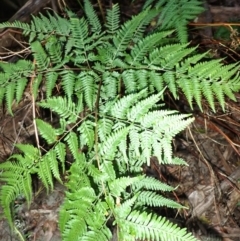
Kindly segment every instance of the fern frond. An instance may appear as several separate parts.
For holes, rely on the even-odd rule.
[[[5,94],[5,89],[4,88],[0,88],[0,105],[2,105]],[[0,77],[1,79],[1,74]]]
[[[134,177],[125,177],[114,179],[113,181],[109,183],[109,187],[111,191],[112,194],[116,197],[120,197],[122,192],[125,192],[127,187],[133,185],[138,182],[142,180],[144,178],[141,176],[138,176]]]
[[[175,225],[172,224],[164,218],[159,216],[148,214],[145,212],[139,213],[141,212],[134,211],[132,212],[131,212],[127,219],[126,225],[130,226],[132,230],[132,232],[136,239],[144,240],[148,240],[177,241],[197,241],[197,239],[192,236],[193,235],[187,233],[185,229],[181,229]]]
[[[23,94],[28,82],[27,78],[22,78],[18,80],[16,86],[16,100],[18,104],[22,98]]]
[[[72,154],[75,159],[76,160],[81,159],[81,155],[79,151],[80,150],[78,137],[77,137],[76,133],[72,132],[70,132],[65,138],[66,142],[67,140],[68,146]]]
[[[52,63],[53,64],[58,64],[62,62],[62,53],[63,51],[62,46],[60,42],[56,37],[57,36],[50,36],[47,41],[46,45],[46,49],[48,52],[50,59],[50,60]]]
[[[52,97],[54,98],[49,98],[45,101],[40,102],[38,105],[44,108],[49,108],[53,111],[57,113],[62,118],[66,119],[67,123],[75,123],[78,118],[78,113],[80,112],[76,112],[76,107],[75,103],[64,98],[60,97]]]
[[[32,42],[31,45],[30,45],[33,52],[34,57],[36,61],[36,65],[38,66],[39,70],[39,71],[43,71],[43,70],[47,69],[50,63],[50,60],[43,47],[39,41],[34,41],[36,42]]]
[[[55,131],[53,127],[49,124],[40,119],[36,119],[36,123],[40,134],[47,142],[48,144],[52,144],[53,143],[57,140],[57,136]]]
[[[62,173],[65,173],[65,163],[66,151],[66,147],[64,143],[60,142],[54,147],[54,148],[56,152],[57,156],[61,163],[62,169]]]
[[[158,23],[161,24],[161,29],[176,29],[177,31],[178,36],[181,43],[186,43],[188,35],[187,34],[187,23],[191,20],[198,16],[200,13],[204,11],[203,5],[201,1],[195,0],[173,0],[169,1],[165,0],[158,0],[156,4],[155,5],[156,8],[161,9],[161,10],[159,18]],[[151,4],[148,0],[145,4],[145,7]]]
[[[164,31],[166,32],[162,32],[156,33],[146,37],[142,40],[137,43],[139,44],[134,45],[134,46],[131,50],[131,56],[132,58],[130,62],[131,65],[134,66],[140,65],[141,62],[147,54],[147,53],[152,52],[153,48],[161,44],[162,40],[163,39],[167,36],[171,34],[174,31]]]
[[[155,193],[157,192],[147,191],[142,191],[139,195],[137,200],[143,205],[143,204],[152,207],[157,207],[166,206],[170,208],[184,208],[183,206],[178,203],[168,199],[158,194]]]
[[[6,22],[0,23],[0,27],[1,29],[4,28],[18,28],[23,30],[24,35],[29,35],[29,34],[32,30],[29,24],[18,21],[15,21],[11,23],[10,22]]]
[[[144,20],[147,15],[149,11],[148,12],[147,10],[142,12],[125,23],[117,32],[113,39],[113,42],[116,49],[114,52],[113,60],[120,55],[121,55],[121,53],[127,49],[130,42],[133,38],[137,31],[142,32],[144,31],[138,27],[142,26],[141,25],[143,20]]]
[[[49,163],[49,161],[56,161],[54,160],[50,160],[48,155],[44,155],[39,163],[37,172],[39,179],[43,184],[47,191],[48,192],[50,186],[50,190],[53,190],[53,179],[51,169]]]
[[[13,219],[11,210],[10,205],[16,198],[16,197],[22,193],[19,192],[24,190],[19,190],[18,187],[19,181],[16,174],[15,173],[14,178],[16,178],[9,182],[10,185],[5,185],[2,187],[1,188],[1,197],[4,197],[2,198],[1,199],[1,206],[3,207],[3,211],[6,218],[11,228],[13,228]],[[14,180],[16,181],[14,182],[13,180]]]
[[[40,157],[40,151],[35,147],[31,145],[23,144],[17,144],[16,147],[22,152],[23,152],[25,159],[25,161],[26,162],[21,162],[21,165],[25,165],[25,163],[27,163],[28,160],[30,160],[32,164],[33,159],[34,160],[38,160]],[[22,159],[18,160],[20,161],[22,161]],[[26,167],[28,167],[27,165]]]
[[[158,191],[156,190],[163,191],[173,191],[174,189],[174,188],[164,183],[163,183],[156,179],[151,177],[147,177],[147,176],[138,182],[133,184],[133,187],[139,190],[143,188],[149,190],[153,190]]]
[[[61,73],[62,81],[62,86],[66,95],[70,100],[74,92],[75,81],[76,77],[73,71],[69,70],[65,70]]]
[[[79,237],[84,237],[84,235],[87,235],[87,225],[86,221],[87,217],[86,218],[86,213],[92,212],[93,207],[92,204],[94,201],[96,197],[93,189],[89,187],[81,187],[73,193],[67,192],[66,194],[66,198],[61,209],[59,213],[59,219],[60,229],[62,232],[62,236],[64,240],[69,241],[74,240],[78,240]],[[76,207],[80,201],[81,205],[81,209],[77,208]]]
[[[119,27],[120,17],[120,13],[119,6],[118,4],[114,4],[113,6],[112,4],[112,9],[108,10],[110,9],[107,10],[106,19],[107,21],[105,25],[109,34],[113,36],[118,29]]]
[[[107,118],[101,118],[98,122],[98,134],[101,141],[104,141],[106,139],[107,135],[109,135],[112,129],[113,125],[113,121]]]
[[[159,101],[160,97],[163,93],[163,91],[155,95],[152,95],[145,99],[140,101],[134,106],[129,111],[127,115],[127,118],[129,121],[136,122],[134,121],[138,122],[141,117],[148,113],[151,108]]]
[[[47,98],[50,98],[52,96],[52,92],[55,86],[58,79],[58,73],[51,71],[47,73],[46,76],[46,85],[45,83],[46,89],[46,94]]]
[[[101,25],[98,17],[92,5],[89,1],[90,0],[84,0],[84,9],[87,16],[87,21],[88,19],[90,26],[91,24],[91,29],[93,33],[99,33],[101,30]]]
[[[105,99],[112,99],[114,95],[115,96],[116,96],[118,92],[119,86],[120,81],[119,78],[120,75],[116,72],[111,73],[109,72],[105,72],[103,75],[103,80],[104,84],[102,90],[102,98]]]
[[[73,41],[72,45],[77,48],[83,51],[84,52],[86,52],[86,44],[88,40],[88,25],[87,21],[83,18],[80,19],[76,18],[70,18],[70,23],[71,23],[70,27],[72,34],[72,38],[69,38],[69,41]],[[67,50],[68,49],[70,48],[66,46]],[[71,42],[68,42],[68,44],[71,44]],[[68,50],[67,52],[69,52]]]
[[[5,97],[7,105],[8,110],[11,115],[13,115],[12,110],[12,104],[14,99],[14,95],[16,86],[16,83],[12,82],[13,83],[9,83],[6,87]]]
[[[93,107],[95,103],[96,93],[97,92],[95,84],[97,82],[98,78],[99,77],[92,72],[89,72],[87,73],[83,71],[77,76],[78,82],[77,80],[75,91],[78,91],[83,92],[84,100],[89,108],[91,109],[89,110],[93,110]]]
[[[113,160],[119,144],[121,143],[121,141],[125,139],[129,131],[129,128],[125,127],[127,128],[122,128],[113,132],[114,133],[109,134],[106,139],[100,146],[100,152],[103,157],[107,160]]]
[[[142,97],[145,95],[146,91],[147,90],[143,90],[138,93],[134,94],[130,94],[122,98],[116,102],[115,103],[112,107],[111,110],[111,115],[117,118],[121,119],[125,119],[127,116],[129,108],[135,103]]]
[[[78,129],[81,135],[80,134],[80,139],[81,147],[87,145],[89,149],[89,151],[91,151],[94,145],[95,137],[94,127],[94,123],[90,121],[86,120],[86,121],[82,123]]]
[[[59,181],[61,184],[62,182],[60,175],[59,168],[59,164],[57,158],[57,154],[55,150],[53,149],[51,149],[46,155],[46,156],[48,160],[48,164],[50,167],[52,173],[55,179]]]

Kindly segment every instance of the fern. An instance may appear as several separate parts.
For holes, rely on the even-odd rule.
[[[160,13],[158,21],[158,25],[160,25],[160,29],[176,29],[179,41],[182,43],[186,43],[188,38],[187,37],[187,23],[191,20],[192,20],[199,14],[204,10],[202,2],[197,0],[173,0],[169,1],[165,0],[147,0],[142,8],[145,9],[150,5],[154,5],[155,8],[160,9]]]
[[[195,239],[192,235],[172,224],[163,217],[158,217],[149,211],[153,207],[166,206],[172,208],[184,208],[179,204],[163,196],[164,192],[172,192],[174,188],[142,174],[143,165],[149,165],[151,156],[155,156],[161,164],[187,165],[183,159],[172,157],[172,139],[194,120],[189,114],[181,114],[172,110],[167,110],[162,102],[166,88],[177,99],[182,91],[192,108],[194,100],[201,109],[202,97],[207,100],[211,108],[215,110],[214,100],[218,100],[224,110],[225,96],[235,99],[234,93],[240,89],[238,70],[238,64],[223,65],[221,60],[204,61],[206,54],[197,54],[197,49],[186,45],[186,23],[202,10],[199,1],[175,0],[146,1],[143,11],[121,25],[119,5],[114,5],[107,11],[106,22],[103,26],[96,12],[89,0],[84,0],[85,15],[80,18],[74,13],[68,10],[64,18],[53,14],[35,16],[29,24],[17,22],[0,24],[0,28],[10,27],[20,29],[29,39],[29,47],[33,61],[20,60],[16,63],[0,63],[0,103],[5,102],[9,112],[13,114],[12,105],[14,101],[20,102],[26,87],[30,85],[30,92],[37,106],[51,110],[59,123],[51,124],[39,117],[35,122],[39,133],[48,148],[39,148],[26,144],[16,145],[21,154],[14,154],[5,162],[0,164],[1,173],[0,178],[4,183],[0,189],[0,201],[9,222],[13,227],[12,215],[10,205],[20,195],[24,195],[29,205],[32,199],[32,174],[37,175],[48,192],[54,188],[54,179],[63,182],[62,173],[65,177],[66,196],[59,213],[59,226],[63,240],[110,240],[112,236],[111,227],[116,227],[119,240],[180,240],[191,241]],[[159,26],[149,33],[148,26],[156,16],[159,20]],[[181,43],[176,42],[172,37],[176,31]],[[65,164],[67,159],[71,159],[72,164],[68,169]],[[42,91],[39,99],[40,86]]]

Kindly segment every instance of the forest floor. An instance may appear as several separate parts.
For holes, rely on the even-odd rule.
[[[208,241],[240,241],[240,120],[240,94],[236,94],[236,102],[227,100],[225,113],[216,102],[216,113],[212,112],[207,103],[203,103],[203,113],[196,108],[192,112],[183,96],[178,103],[172,99],[170,95],[166,102],[169,108],[177,109],[183,113],[192,113],[196,121],[174,139],[174,155],[183,158],[190,166],[160,166],[155,158],[151,158],[151,166],[147,167],[147,174],[167,183],[178,188],[168,196],[189,208],[177,212],[167,209],[156,210],[159,214],[164,215],[181,227],[187,227],[199,240]],[[189,38],[193,46],[199,45],[199,51],[208,51],[212,58],[224,58],[224,63],[234,63],[240,60],[240,38],[239,34],[240,14],[240,0],[224,1],[210,0],[205,5],[207,10],[191,23],[189,25]],[[58,209],[64,198],[64,186],[56,184],[54,191],[48,194],[37,180],[34,185],[35,197],[29,209],[20,197],[14,204],[16,227],[27,235],[26,240],[41,241],[61,241],[57,225]],[[7,115],[4,110],[0,111],[0,161],[4,161],[7,156],[13,152],[13,146],[17,141],[32,142],[33,131],[29,106],[29,102],[26,95],[26,99],[15,111],[14,117]],[[0,219],[0,240],[7,241],[21,240],[20,236],[11,232],[5,219]],[[129,1],[120,1],[121,9],[126,19],[139,12],[142,1],[135,1],[129,9]],[[4,46],[9,49],[17,47],[10,40],[10,35],[0,34],[0,49]],[[30,12],[42,11],[43,5],[37,9],[29,8]],[[13,16],[3,16],[3,11],[1,22]],[[45,5],[52,1],[44,0]],[[10,42],[10,46],[5,46],[6,42]],[[14,17],[20,21],[22,17]],[[236,23],[235,27],[231,23]]]

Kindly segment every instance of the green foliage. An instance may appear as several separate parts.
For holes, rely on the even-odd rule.
[[[192,20],[199,14],[204,11],[203,4],[203,2],[198,0],[146,0],[143,9],[146,9],[149,5],[153,5],[155,8],[159,9],[159,15],[157,25],[160,26],[160,29],[176,29],[178,38],[181,43],[185,43],[188,41],[187,26],[187,25],[191,19]]]
[[[0,101],[6,101],[9,112],[12,113],[11,106],[14,100],[20,101],[27,84],[31,85],[30,94],[40,107],[48,109],[58,117],[59,124],[54,126],[42,119],[35,119],[39,134],[48,146],[47,150],[39,149],[31,145],[17,144],[20,154],[14,154],[5,162],[0,165],[1,172],[0,179],[5,183],[0,190],[0,200],[9,223],[13,225],[10,204],[20,195],[24,195],[29,205],[32,198],[32,175],[36,174],[47,190],[51,191],[54,187],[54,179],[62,181],[61,174],[68,178],[64,184],[67,188],[66,197],[59,214],[59,227],[64,241],[81,240],[109,240],[112,236],[108,222],[117,227],[119,240],[180,240],[191,241],[196,239],[183,229],[171,224],[164,218],[150,213],[151,207],[167,206],[173,208],[184,208],[179,204],[166,198],[160,193],[174,190],[173,188],[153,178],[143,175],[142,166],[150,163],[150,157],[156,156],[160,164],[172,164],[181,165],[186,164],[182,159],[172,157],[172,138],[185,128],[194,120],[187,114],[180,114],[175,111],[167,110],[161,102],[166,87],[177,100],[180,90],[184,93],[191,107],[194,99],[200,108],[203,96],[214,111],[214,99],[218,100],[224,110],[224,95],[234,99],[233,93],[239,89],[239,80],[236,74],[239,68],[237,64],[224,66],[219,60],[203,61],[205,54],[196,54],[196,48],[189,48],[187,44],[169,43],[173,31],[168,28],[176,27],[167,15],[170,8],[176,1],[159,1],[157,6],[162,8],[161,29],[156,29],[150,34],[146,30],[151,21],[158,15],[160,11],[146,6],[154,1],[147,1],[145,10],[125,23],[120,25],[119,5],[113,5],[112,9],[107,10],[106,24],[102,25],[89,0],[84,0],[85,17],[79,18],[68,10],[66,18],[54,15],[34,17],[30,24],[17,22],[0,24],[0,28],[11,27],[22,29],[24,35],[29,36],[29,44],[34,61],[21,60],[14,64],[0,62]],[[191,7],[195,6],[193,13],[185,12],[183,24],[200,10],[199,3],[191,0]],[[39,86],[44,86],[46,91],[40,101],[38,97]],[[72,162],[70,169],[66,171],[65,161]],[[188,10],[185,0],[184,10]],[[59,94],[55,97],[56,89]]]

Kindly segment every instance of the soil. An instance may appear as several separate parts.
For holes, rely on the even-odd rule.
[[[187,227],[199,240],[208,241],[240,241],[240,235],[240,123],[240,94],[236,94],[236,102],[227,100],[225,113],[216,102],[216,113],[212,112],[207,103],[203,103],[204,108],[202,113],[198,109],[190,110],[183,95],[180,103],[169,98],[168,107],[172,108],[177,106],[180,112],[191,112],[195,118],[195,122],[176,137],[173,144],[174,148],[174,155],[183,158],[189,166],[160,166],[155,158],[151,158],[151,166],[147,167],[147,174],[178,188],[168,196],[189,208],[175,212],[168,210],[156,210],[160,215],[165,215],[173,222],[182,227]],[[207,10],[194,21],[189,24],[189,35],[192,45],[199,45],[199,51],[209,50],[213,58],[225,57],[224,63],[233,63],[240,60],[238,25],[240,13],[240,0],[223,1],[209,0],[204,4]],[[60,241],[61,239],[57,224],[59,207],[63,201],[65,188],[57,182],[52,193],[46,193],[46,191],[36,179],[34,200],[28,209],[25,201],[20,198],[14,204],[16,227],[27,236],[26,240]],[[34,143],[34,130],[32,124],[31,104],[26,89],[24,101],[14,108],[14,117],[10,116],[3,106],[0,112],[0,161],[2,162],[14,152],[14,143]],[[45,6],[61,11],[64,2],[58,1],[46,1],[37,7],[33,8],[30,1],[17,1],[15,12],[5,0],[0,5],[1,12],[3,6],[7,11],[1,14],[0,22],[8,19],[29,20],[30,15],[19,15],[19,11],[25,3],[31,13],[41,12]],[[12,41],[12,35],[7,32],[0,34],[0,58],[5,56],[5,48],[19,49],[18,41]],[[10,231],[6,221],[3,217],[0,221],[0,240],[7,241],[21,240],[20,236]],[[128,18],[139,11],[142,1],[137,1],[128,8],[129,1],[119,1],[124,18]],[[72,8],[76,8],[74,1],[66,1]],[[103,6],[109,5],[112,1],[102,1]],[[229,28],[229,23],[235,23],[234,27]],[[40,117],[44,114],[39,112]]]

